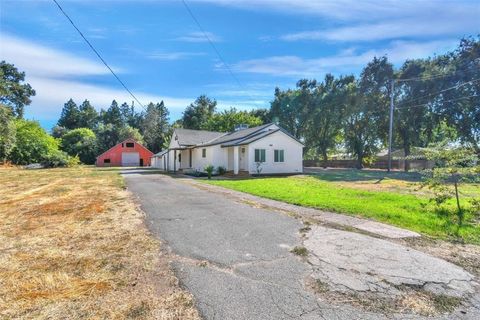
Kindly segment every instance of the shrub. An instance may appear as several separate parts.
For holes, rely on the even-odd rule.
[[[219,166],[217,169],[218,174],[220,175],[224,175],[226,172],[226,168],[222,166]]]
[[[81,162],[87,164],[91,164],[95,163],[96,153],[97,153],[96,142],[96,138],[95,134],[91,129],[85,128],[78,128],[69,131],[62,136],[60,145],[61,149],[66,152],[71,156],[75,156],[77,155]]]
[[[212,174],[214,170],[214,166],[213,165],[209,165],[204,168],[204,169],[208,176],[208,179],[211,179]]]
[[[262,166],[262,162],[257,162],[255,163],[256,167],[256,171],[257,175],[260,175],[263,169]]]
[[[71,157],[66,153],[62,151],[58,150],[56,150],[48,155],[42,162],[42,166],[50,168],[61,167],[72,167],[77,165],[81,162],[78,156]]]
[[[51,136],[42,128],[38,122],[26,120],[18,119],[15,120],[16,134],[16,143],[8,157],[9,160],[13,163],[23,165],[33,163],[40,163],[47,162],[52,159],[63,157],[58,154],[59,150],[59,141]]]

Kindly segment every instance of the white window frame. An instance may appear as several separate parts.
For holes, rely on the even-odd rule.
[[[255,162],[265,163],[266,161],[266,149],[262,148],[258,148],[260,149],[254,149],[254,158]],[[257,161],[257,151],[258,153],[258,160],[260,161]],[[263,153],[263,162],[262,159],[262,151]]]
[[[284,149],[274,149],[274,163],[284,163],[285,161],[285,156],[284,158],[285,153]],[[281,158],[280,156],[281,154]]]
[[[202,148],[202,158],[206,158],[207,150],[206,148]]]

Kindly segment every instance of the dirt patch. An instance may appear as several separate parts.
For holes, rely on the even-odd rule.
[[[143,214],[135,205],[131,195],[122,188],[122,178],[114,171],[100,171],[93,168],[82,167],[69,169],[23,170],[16,168],[1,169],[0,185],[7,187],[0,202],[0,253],[0,300],[2,305],[0,317],[11,318],[61,318],[78,319],[82,318],[189,319],[199,319],[192,296],[179,287],[178,281],[169,267],[168,255],[160,250],[160,243],[150,236],[143,223]]]
[[[462,304],[462,300],[458,298],[442,295],[437,295],[418,289],[406,287],[402,289],[402,294],[394,297],[386,296],[381,296],[372,293],[354,292],[340,292],[330,290],[329,285],[319,280],[309,280],[310,287],[320,299],[325,300],[335,305],[348,304],[366,311],[387,314],[399,313],[404,314],[413,314],[430,317],[451,312]]]

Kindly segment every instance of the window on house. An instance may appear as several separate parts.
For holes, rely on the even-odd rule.
[[[206,158],[206,149],[204,149],[206,148],[202,149],[202,158]]]
[[[241,153],[244,154],[245,152],[245,148],[241,148]]]
[[[124,147],[124,143],[122,143],[122,149]]]
[[[266,162],[266,150],[264,149],[255,149],[255,162]]]
[[[127,148],[133,148],[134,147],[134,143],[130,142],[127,142],[126,145]]]
[[[284,150],[274,150],[274,162],[284,162]]]
[[[110,163],[110,159],[105,159],[104,158],[103,163]]]
[[[179,154],[178,157],[178,161],[181,162],[181,154]]]

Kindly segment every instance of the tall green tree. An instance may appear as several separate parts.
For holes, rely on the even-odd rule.
[[[15,145],[16,139],[16,128],[14,120],[13,114],[10,108],[4,105],[0,104],[0,161],[5,163]]]
[[[24,108],[31,103],[31,97],[36,95],[36,93],[29,83],[25,83],[25,73],[19,71],[15,66],[4,61],[0,61],[0,103],[5,105],[10,108],[15,117],[22,118],[24,114]]]
[[[70,131],[63,135],[60,145],[60,149],[66,152],[71,156],[78,156],[81,162],[85,164],[95,164],[95,158],[97,154],[96,137],[95,133],[89,128],[77,128]]]
[[[236,125],[245,124],[250,127],[254,127],[263,124],[262,120],[258,117],[247,111],[238,111],[234,108],[230,108],[229,110],[225,110],[221,112],[215,113],[207,122],[204,128],[205,129],[210,131],[227,132],[233,131]]]
[[[33,163],[40,163],[49,159],[52,155],[56,155],[59,151],[59,141],[48,134],[40,125],[37,121],[32,121],[20,119],[15,120],[16,132],[16,143],[8,157],[8,160],[15,164],[23,165]]]
[[[305,135],[305,143],[307,148],[319,154],[322,157],[325,167],[327,162],[329,152],[333,150],[340,142],[344,119],[346,114],[350,86],[353,85],[355,80],[353,76],[342,77],[336,80],[333,75],[327,74],[324,80],[316,89],[312,94],[313,95],[308,119],[306,121],[304,129]]]
[[[477,154],[480,154],[480,80],[480,44],[480,34],[477,38],[470,37],[461,40],[457,49],[447,55],[449,64],[453,66],[455,72],[454,77],[446,77],[443,81],[439,82],[440,86],[437,88],[444,90],[456,86],[456,90],[448,90],[437,96],[438,100],[438,106],[437,111],[443,115],[449,125],[455,127],[461,142],[474,148]]]
[[[103,113],[102,118],[104,124],[111,124],[119,128],[124,126],[125,124],[123,116],[120,108],[115,100],[113,100],[110,107]]]
[[[74,99],[69,99],[64,105],[63,109],[62,110],[61,115],[57,123],[58,126],[66,128],[68,130],[79,128],[81,120],[81,114],[79,109],[77,105],[73,100]]]
[[[145,143],[148,149],[155,153],[160,151],[164,145],[169,131],[169,111],[165,106],[163,100],[159,103],[149,103],[146,109],[145,115],[143,119],[142,128]]]
[[[51,135],[55,138],[60,138],[69,131],[69,130],[64,127],[57,125],[56,125],[52,128],[51,133]]]
[[[138,129],[127,125],[127,126],[122,127],[119,132],[119,142],[129,139],[133,139],[140,143],[144,144],[144,139],[142,135]]]
[[[106,151],[120,142],[120,136],[122,127],[117,127],[110,123],[105,124],[100,122],[95,131],[97,139],[97,145],[99,154]]]
[[[406,157],[404,170],[408,171],[410,167],[410,162],[408,159],[414,146],[421,147],[425,147],[432,138],[432,131],[437,125],[438,120],[432,112],[433,105],[428,103],[431,101],[426,93],[432,91],[431,81],[423,81],[422,78],[429,76],[429,62],[421,59],[415,60],[407,60],[400,69],[397,75],[395,94],[395,104],[397,107],[394,116],[394,139],[395,145],[402,148]]]
[[[123,121],[125,124],[137,129],[141,130],[144,114],[136,112],[134,106],[133,102],[132,101],[132,105],[128,105],[128,104],[124,102],[120,107],[120,108],[122,115]]]
[[[262,123],[264,124],[271,123],[272,121],[272,117],[269,109],[265,108],[258,108],[260,109],[255,109],[250,112],[251,115],[261,119]]]
[[[205,95],[201,95],[191,104],[187,107],[183,113],[182,120],[183,127],[187,129],[193,129],[200,130],[205,128],[209,119],[212,117],[216,110],[217,103],[215,99],[211,99]]]
[[[96,126],[98,123],[99,119],[99,115],[95,108],[92,106],[88,100],[84,100],[84,101],[79,107],[79,116],[78,127],[81,128],[88,128],[93,130]]]
[[[302,130],[300,123],[303,122],[303,106],[298,101],[299,91],[289,89],[285,91],[281,91],[279,88],[275,88],[274,99],[271,103],[270,112],[273,122],[274,122],[281,126],[297,138],[301,138]]]
[[[375,57],[362,71],[355,93],[350,96],[346,118],[344,127],[345,145],[348,151],[356,157],[357,162],[356,167],[363,168],[364,162],[371,159],[380,148],[385,143],[388,131],[388,111],[391,82],[393,78],[393,67],[388,61],[386,57],[377,58]]]

